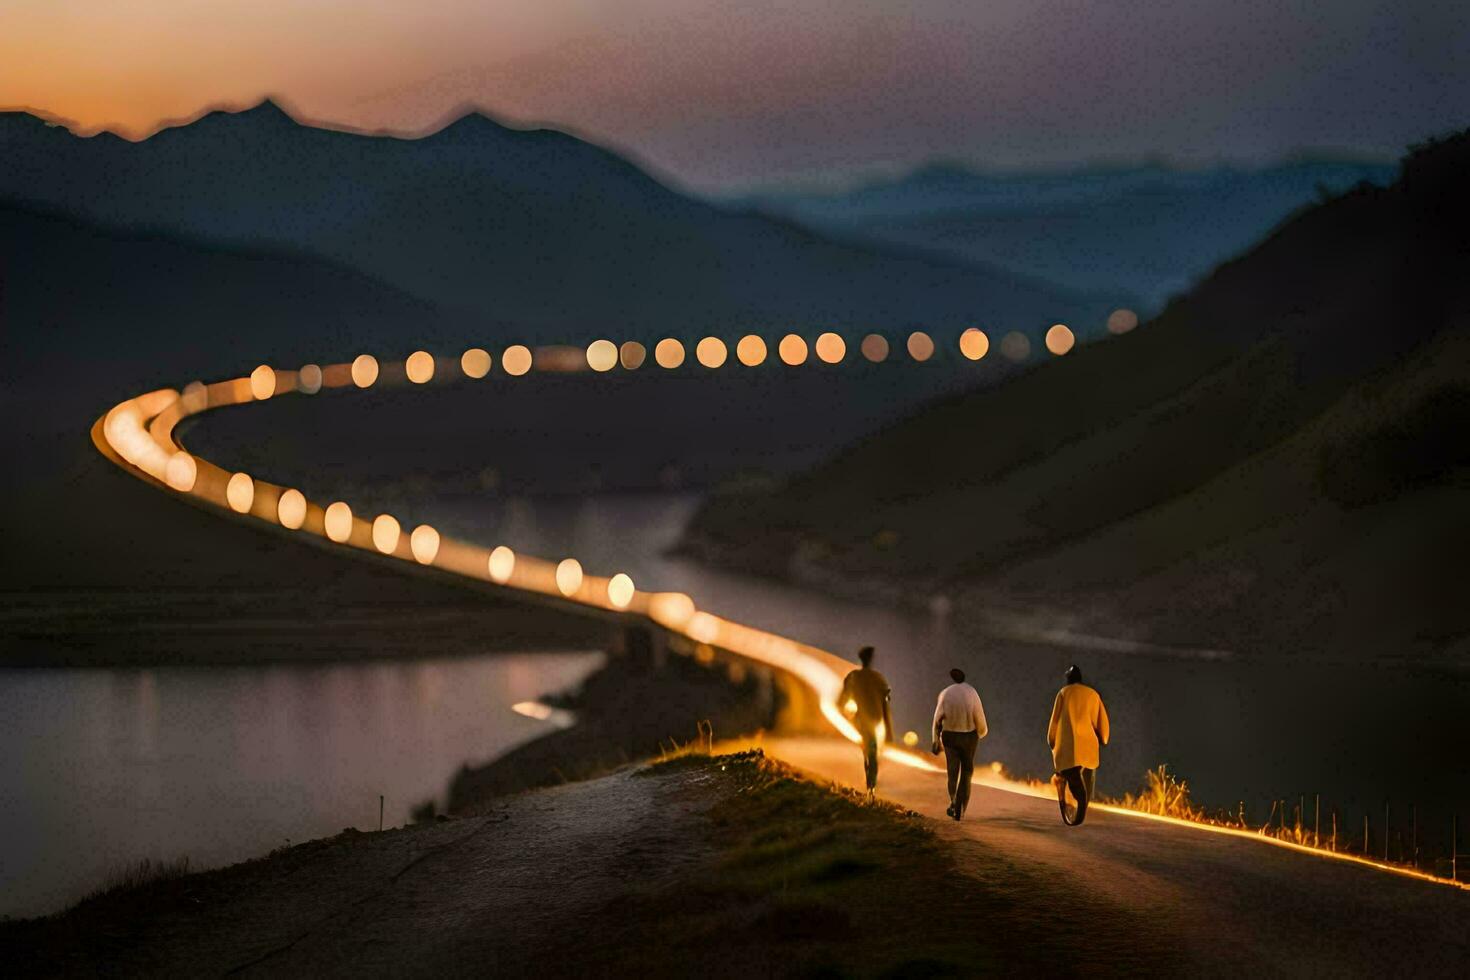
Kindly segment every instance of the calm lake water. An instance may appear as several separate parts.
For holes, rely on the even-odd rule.
[[[57,908],[136,858],[189,856],[197,867],[223,864],[348,827],[376,828],[379,793],[386,795],[386,824],[404,823],[413,805],[442,795],[460,763],[484,761],[545,730],[509,710],[512,703],[570,686],[599,663],[597,654],[541,654],[392,663],[140,670],[41,670],[0,672],[0,881],[0,914],[30,914]],[[1099,787],[1113,794],[1137,787],[1144,771],[1162,762],[1189,779],[1198,800],[1232,808],[1242,800],[1252,821],[1263,821],[1273,798],[1322,795],[1325,828],[1332,807],[1359,836],[1365,810],[1379,842],[1385,801],[1395,828],[1409,837],[1409,805],[1418,805],[1421,841],[1433,848],[1447,836],[1450,812],[1470,816],[1459,732],[1470,713],[1470,675],[1427,668],[1327,665],[1292,660],[1220,660],[1027,644],[966,633],[951,618],[838,600],[778,583],[732,575],[664,556],[698,501],[687,493],[546,499],[460,498],[416,501],[416,514],[444,531],[546,557],[576,555],[593,572],[627,571],[642,588],[685,590],[705,609],[851,655],[871,643],[894,688],[896,725],[924,733],[949,667],[962,665],[981,692],[992,729],[979,754],[1029,776],[1050,773],[1043,729],[1064,668],[1077,661],[1106,698],[1115,733],[1099,774]],[[367,498],[362,504],[389,509],[403,502]]]
[[[600,663],[603,654],[581,652],[325,665],[135,669],[8,670],[0,676],[0,865],[0,915],[23,916],[55,910],[80,897],[114,871],[143,858],[189,858],[193,867],[213,867],[255,857],[279,846],[337,833],[347,827],[377,829],[381,793],[386,827],[403,824],[416,804],[443,797],[457,768],[466,761],[483,762],[547,731],[545,725],[512,712],[511,704],[573,685]]]

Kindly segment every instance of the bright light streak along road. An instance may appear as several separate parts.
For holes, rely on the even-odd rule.
[[[827,651],[701,611],[687,595],[637,590],[625,573],[604,577],[587,574],[573,558],[555,562],[449,538],[422,524],[411,535],[399,533],[391,514],[366,518],[337,501],[326,507],[302,497],[299,491],[266,482],[255,475],[232,472],[186,452],[173,436],[178,421],[212,408],[248,404],[299,391],[310,396],[320,388],[373,388],[385,366],[367,354],[352,363],[292,371],[260,365],[249,376],[180,391],[162,388],[119,403],[94,425],[92,435],[100,452],[139,477],[211,505],[368,552],[379,553],[479,581],[618,614],[639,616],[700,644],[716,647],[793,675],[814,693],[824,717],[840,735],[855,743],[860,736],[836,703],[844,675],[856,666]],[[1326,851],[1236,828],[1194,822],[1097,803],[1096,810],[1263,842],[1320,857],[1334,859],[1470,890],[1470,885],[1349,854]],[[421,386],[434,376],[432,356],[417,351],[412,364],[387,364],[389,371]],[[501,356],[506,373],[518,377],[533,369],[560,370],[551,364],[539,367],[530,349],[515,345]],[[998,790],[1051,799],[1045,785],[1015,782],[986,773],[975,778]],[[885,760],[942,774],[943,768],[920,755],[886,744]],[[473,380],[489,373],[490,358],[478,347],[464,354],[464,373]],[[789,364],[806,361],[806,343],[794,334],[782,340],[782,359]],[[915,332],[908,342],[915,361],[928,361],[934,348],[929,336]],[[967,331],[961,350],[971,360],[985,356],[974,333]],[[609,369],[608,352],[599,347],[591,356],[595,370]],[[673,362],[671,340],[661,364],[672,369],[683,362],[682,344]],[[828,340],[832,359],[841,360]],[[246,500],[246,480],[253,489]]]

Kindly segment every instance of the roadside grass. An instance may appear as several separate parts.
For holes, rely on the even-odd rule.
[[[684,796],[701,790],[712,800],[704,812],[711,857],[694,873],[667,887],[635,893],[609,913],[629,927],[618,931],[616,940],[587,951],[587,962],[610,974],[816,976],[961,976],[1011,970],[1029,958],[1029,943],[996,930],[1003,900],[957,874],[951,853],[918,814],[839,786],[816,782],[755,750],[717,757],[692,749],[649,765],[639,775],[666,779],[668,791]]]
[[[100,885],[88,893],[77,903],[78,907],[101,902],[112,902],[128,894],[161,882],[168,882],[187,876],[190,872],[190,859],[186,856],[170,861],[145,858],[113,871],[106,876]]]

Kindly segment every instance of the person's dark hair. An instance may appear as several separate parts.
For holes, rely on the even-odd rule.
[[[864,667],[868,666],[872,661],[874,654],[874,648],[871,646],[865,646],[860,649],[858,655],[859,659]]]
[[[1082,673],[1077,665],[1072,665],[1066,670],[1065,679],[1067,684],[1076,684],[1082,682]]]
[[[966,676],[963,670],[955,668],[949,672],[950,676],[955,683],[960,683],[964,682]]]

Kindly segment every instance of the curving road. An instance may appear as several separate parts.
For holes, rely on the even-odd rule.
[[[405,529],[390,515],[358,515],[346,501],[312,501],[295,488],[274,484],[254,474],[231,471],[188,452],[176,435],[181,420],[210,410],[288,396],[313,396],[385,386],[480,381],[493,369],[492,355],[477,347],[455,361],[417,352],[402,362],[381,362],[366,354],[349,363],[283,369],[261,364],[249,377],[147,392],[116,405],[92,427],[93,442],[105,456],[141,480],[208,508],[277,526],[289,532],[462,576],[544,601],[572,604],[587,611],[649,622],[689,639],[786,672],[809,688],[832,732],[851,742],[858,736],[836,703],[844,673],[856,666],[827,651],[718,616],[681,593],[642,591],[623,573],[592,574],[573,557],[551,560],[452,538],[427,525]],[[972,809],[979,819],[945,831],[962,839],[1003,841],[1016,860],[1043,874],[1074,874],[1088,888],[1113,894],[1133,911],[1153,910],[1202,882],[1225,886],[1223,894],[1249,895],[1261,881],[1288,892],[1293,907],[1327,901],[1321,912],[1339,922],[1358,921],[1342,909],[1341,899],[1369,891],[1393,908],[1411,907],[1425,930],[1408,930],[1428,942],[1443,943],[1437,923],[1470,921],[1464,884],[1361,858],[1303,847],[1253,833],[1098,805],[1087,828],[1062,834],[1049,787],[1012,782],[986,772]],[[635,369],[644,362],[642,346],[598,341],[586,349],[510,347],[502,353],[499,373],[519,378],[531,372]],[[931,816],[943,816],[943,769],[928,758],[892,745],[885,749],[884,795]],[[830,739],[772,741],[769,750],[802,768],[840,782],[853,782],[856,750]],[[663,341],[655,350],[656,363],[672,370],[685,360],[678,341]],[[724,345],[705,340],[695,352],[706,368],[725,363]],[[826,334],[814,345],[824,361],[843,356]],[[805,341],[798,352],[788,336],[780,348],[783,361],[806,356]],[[756,352],[742,340],[736,355],[747,365]],[[1465,956],[1464,929],[1446,951]],[[1249,918],[1230,921],[1246,930]],[[1206,908],[1189,902],[1190,915]]]

